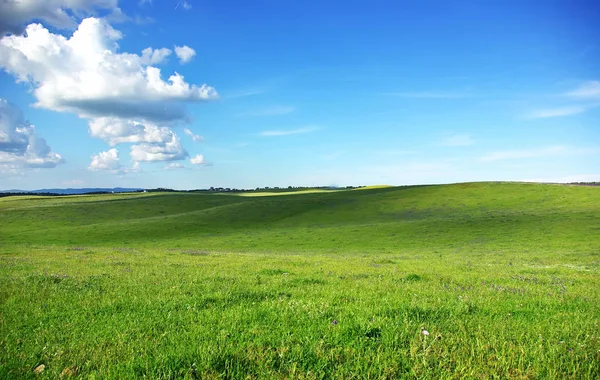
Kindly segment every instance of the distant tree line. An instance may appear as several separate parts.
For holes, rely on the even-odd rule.
[[[225,187],[211,187],[207,189],[178,190],[167,188],[159,188],[143,190],[139,190],[138,192],[180,192],[184,193],[193,192],[250,192],[269,191],[273,192],[282,191],[296,191],[316,189],[326,190],[337,189],[351,189],[365,187],[363,186],[347,186],[343,187],[331,186],[307,187],[299,186],[277,187],[279,186],[271,187],[267,186],[265,187],[259,187],[252,189],[244,189]]]
[[[167,188],[142,189],[133,191],[94,191],[82,193],[73,193],[73,194],[46,192],[0,192],[0,197],[15,196],[59,196],[84,195],[110,194],[115,193],[121,194],[132,193],[148,193],[171,192],[176,193],[205,192],[253,192],[266,191],[275,192],[296,191],[316,189],[326,190],[337,189],[351,189],[365,187],[363,186],[346,186],[344,187],[330,186],[308,187],[298,186],[278,187],[258,187],[254,189],[243,189],[224,187],[211,187],[207,189],[178,190]]]
[[[0,192],[0,197],[15,196],[57,196],[64,197],[62,196],[83,195],[106,194],[114,193],[114,191],[95,191],[97,192],[76,193],[70,194],[66,193],[40,192]]]
[[[573,183],[568,183],[572,185],[590,186],[600,186],[600,182],[571,182]]]

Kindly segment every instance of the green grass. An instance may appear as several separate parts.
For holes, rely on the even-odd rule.
[[[71,373],[87,378],[486,378],[600,378],[600,188],[588,187],[503,183],[474,183],[454,185],[367,189],[251,197],[211,193],[121,194],[68,197],[0,197],[0,378],[35,378],[34,368],[44,363],[43,377],[54,378]],[[419,333],[422,326],[430,332],[429,337]]]

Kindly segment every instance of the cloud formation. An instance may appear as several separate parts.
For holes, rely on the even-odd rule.
[[[144,142],[140,144],[131,146],[130,154],[131,160],[138,161],[150,162],[159,161],[170,161],[183,160],[189,156],[188,152],[183,147],[179,137],[174,132],[170,131],[170,134],[160,142]]]
[[[152,161],[185,159],[188,155],[181,145],[178,136],[171,130],[172,124],[190,121],[184,104],[210,100],[218,97],[216,90],[206,84],[198,85],[187,83],[182,75],[175,72],[166,80],[162,79],[161,69],[155,66],[165,62],[172,52],[166,48],[154,49],[150,47],[143,50],[140,55],[118,52],[118,41],[123,35],[104,20],[95,18],[86,18],[69,38],[54,34],[39,24],[31,24],[27,27],[25,36],[8,36],[0,39],[0,66],[19,80],[32,86],[37,102],[35,106],[59,112],[71,112],[89,120],[90,134],[94,137],[102,138],[112,146],[122,143],[141,143],[131,148],[132,159],[136,161]],[[188,58],[190,53],[186,49],[184,53],[175,53]]]
[[[569,116],[583,113],[595,108],[600,107],[600,81],[594,80],[584,82],[578,87],[562,94],[562,96],[569,99],[571,105],[548,108],[535,110],[527,115],[526,116],[533,119],[559,117]]]
[[[184,131],[185,134],[191,137],[194,142],[200,142],[204,141],[204,138],[201,136],[193,133],[189,128],[185,128]]]
[[[161,70],[148,64],[161,62],[169,54],[168,49],[144,50],[141,55],[117,52],[118,46],[117,42],[123,35],[101,19],[89,18],[84,20],[69,39],[50,32],[39,24],[31,24],[26,28],[27,36],[8,36],[0,40],[0,66],[23,82],[31,84],[34,88],[33,92],[37,99],[37,106],[60,112],[68,111],[87,118],[107,116],[127,118],[141,118],[153,121],[185,120],[186,115],[179,103],[204,101],[216,98],[218,93],[208,85],[191,85],[185,81],[183,76],[176,72],[166,81],[162,79]]]
[[[141,171],[140,167],[139,162],[135,162],[132,167],[126,167],[120,164],[119,155],[118,151],[115,147],[111,149],[91,156],[92,161],[88,167],[88,170],[93,171],[102,171],[114,174],[122,174],[139,172]]]
[[[88,168],[91,171],[99,171],[118,172],[121,168],[118,151],[115,147],[109,150],[92,156],[92,161]]]
[[[44,139],[37,136],[35,130],[35,126],[26,121],[23,116],[21,110],[14,106],[4,99],[0,99],[0,166],[3,166],[4,171],[10,168],[16,170],[27,168],[53,168],[64,162],[62,156],[52,151]]]
[[[532,119],[547,118],[568,116],[582,113],[586,111],[589,107],[576,105],[574,106],[569,106],[557,107],[553,108],[539,109],[529,113],[527,117]]]
[[[190,159],[190,163],[196,165],[202,165],[206,164],[206,162],[204,156],[200,154],[198,154]]]
[[[600,100],[600,81],[587,81],[577,88],[573,90],[566,93],[566,95],[574,98],[585,99],[595,99]]]
[[[179,59],[180,63],[183,64],[189,63],[196,54],[195,50],[185,45],[183,46],[175,46],[175,53]]]
[[[187,167],[180,163],[170,163],[163,168],[166,170],[171,170],[184,169],[188,169]]]
[[[76,15],[93,15],[99,10],[109,10],[114,14],[122,14],[121,9],[117,7],[118,0],[5,0],[0,2],[0,37],[8,33],[17,34],[22,34],[25,29],[24,25],[28,22],[34,19],[39,19],[52,26],[61,29],[74,29],[77,25]]]

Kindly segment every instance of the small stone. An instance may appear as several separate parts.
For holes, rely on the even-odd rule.
[[[68,377],[72,377],[75,376],[75,370],[71,367],[67,367],[63,369],[59,376],[60,376],[60,378]]]
[[[37,374],[41,374],[45,369],[45,365],[44,364],[40,364],[42,365],[37,366],[34,370],[33,372]]]

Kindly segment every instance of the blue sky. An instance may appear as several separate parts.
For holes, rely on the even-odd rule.
[[[44,7],[29,0],[20,5],[0,4],[0,32],[7,34],[0,42],[0,122],[0,189],[58,187],[102,187],[123,186],[189,188],[390,184],[394,185],[492,180],[557,181],[600,181],[600,27],[600,7],[596,1],[369,1],[186,1],[48,0],[54,7]]]

